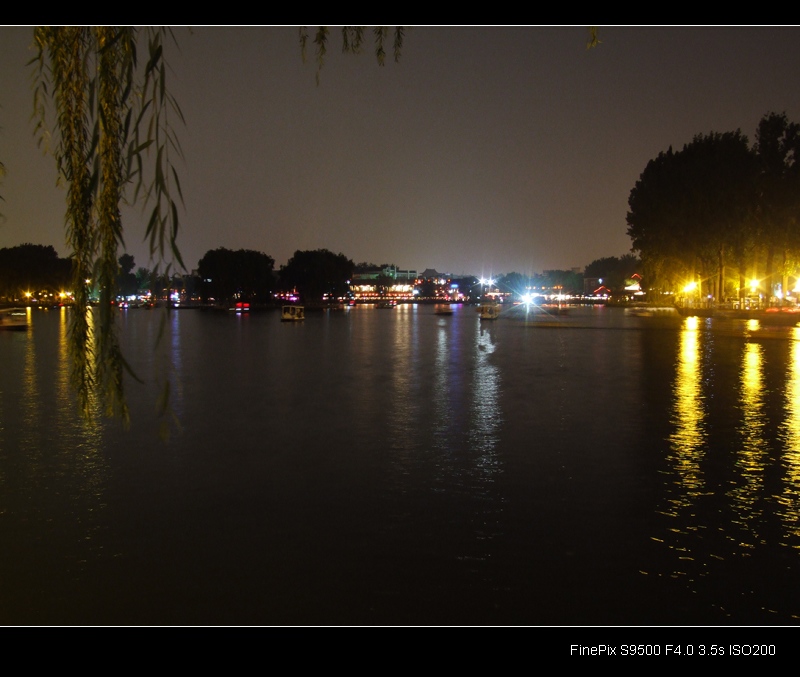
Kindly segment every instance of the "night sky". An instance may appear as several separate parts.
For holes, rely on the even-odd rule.
[[[190,270],[209,248],[254,249],[271,255],[279,268],[296,250],[326,248],[358,262],[393,263],[402,268],[487,276],[515,271],[525,274],[584,266],[599,258],[630,253],[626,219],[628,195],[648,161],[671,146],[678,149],[698,134],[741,130],[753,142],[758,121],[769,111],[785,112],[791,121],[800,121],[800,27],[599,27],[600,46],[587,50],[587,27],[412,27],[407,33],[401,60],[379,68],[369,46],[361,56],[342,55],[336,29],[318,85],[314,60],[301,61],[297,27],[284,27],[175,27],[180,48],[168,51],[171,87],[185,114],[186,126],[178,129],[185,157],[177,163],[186,202],[179,247]],[[0,26],[0,158],[8,172],[0,188],[0,248],[26,243],[53,245],[64,257],[64,190],[56,186],[55,162],[38,151],[33,135],[30,50],[32,27]],[[126,247],[138,266],[150,266],[141,213],[125,210]]]

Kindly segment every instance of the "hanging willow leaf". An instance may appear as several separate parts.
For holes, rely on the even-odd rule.
[[[379,65],[384,66],[385,54],[384,43],[389,30],[386,27],[378,26],[373,29],[375,39],[376,57]]]
[[[363,27],[355,26],[346,26],[342,28],[342,49],[343,53],[360,54],[363,42]]]
[[[589,37],[587,43],[587,50],[598,46],[601,42],[598,37],[598,30],[596,26],[590,26],[588,29],[589,33]]]
[[[341,32],[343,53],[359,54],[362,49],[365,28],[361,26],[343,26]],[[324,63],[330,36],[330,32],[327,26],[320,26],[316,29],[313,42],[316,46],[316,61],[317,65],[316,80],[319,85],[320,73]],[[385,46],[389,37],[389,27],[383,26],[377,26],[372,29],[374,41],[376,59],[379,65],[384,66],[386,53]],[[393,34],[393,53],[395,61],[399,61],[401,52],[405,37],[405,28],[401,26],[395,26]],[[299,27],[299,39],[303,63],[306,59],[306,50],[309,34],[307,27]]]
[[[141,202],[152,209],[143,238],[149,241],[151,254],[157,261],[176,260],[183,266],[177,242],[179,220],[176,198],[182,203],[182,193],[171,156],[182,157],[172,126],[173,118],[183,124],[183,114],[167,88],[164,38],[173,36],[171,30],[157,27],[66,26],[36,28],[33,35],[38,54],[30,63],[38,68],[34,97],[38,144],[54,152],[60,180],[67,184],[66,234],[72,251],[75,310],[71,315],[69,335],[71,377],[82,413],[88,415],[99,394],[105,413],[127,422],[129,415],[124,392],[124,373],[133,375],[121,351],[115,314],[111,310],[119,274],[118,250],[124,243],[120,204]],[[137,43],[146,43],[148,58],[142,69],[137,64]],[[99,289],[100,301],[96,313],[90,309],[90,285]],[[51,134],[46,114],[56,112]]]
[[[404,40],[405,36],[405,31],[403,26],[397,26],[395,30],[393,47],[394,57],[395,62],[399,61]]]
[[[306,59],[306,47],[308,39],[308,31],[305,26],[301,26],[298,31],[302,61],[305,63]]]

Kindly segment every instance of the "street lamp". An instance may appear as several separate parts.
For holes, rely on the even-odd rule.
[[[691,281],[683,288],[683,292],[688,298],[689,296],[689,301],[688,305],[690,308],[692,304],[690,298],[694,296],[694,292],[698,289],[698,285],[695,281]]]

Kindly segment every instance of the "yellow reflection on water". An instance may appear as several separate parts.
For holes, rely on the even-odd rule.
[[[682,502],[690,503],[689,497],[701,491],[704,485],[700,464],[704,454],[705,435],[704,426],[705,415],[701,383],[700,350],[700,338],[698,318],[690,317],[685,320],[684,328],[681,333],[673,392],[674,396],[672,421],[676,429],[670,437],[671,458],[680,483],[682,487]]]
[[[61,306],[58,310],[57,357],[57,363],[55,373],[55,388],[57,407],[57,416],[64,424],[59,428],[63,430],[68,429],[70,423],[77,421],[82,435],[89,451],[96,452],[101,442],[100,405],[96,391],[90,391],[89,398],[89,417],[79,417],[70,378],[71,362],[69,351],[70,312],[77,312]],[[89,329],[89,336],[92,337],[95,319],[93,310],[89,306],[85,310]]]
[[[36,344],[33,336],[27,341],[24,356],[22,382],[21,417],[23,424],[23,434],[19,437],[31,462],[39,458],[41,451],[41,436],[39,427],[42,417],[41,399],[37,375],[37,363]],[[27,310],[29,324],[31,321],[31,309]]]
[[[702,390],[701,325],[697,317],[685,318],[679,335],[672,392],[672,404],[671,419],[673,431],[668,440],[670,446],[667,458],[672,470],[665,485],[667,505],[661,511],[669,520],[665,534],[653,540],[665,545],[673,553],[672,568],[665,574],[673,579],[684,581],[687,585],[694,586],[698,575],[702,576],[702,566],[698,569],[698,558],[702,558],[702,547],[697,546],[696,538],[705,528],[696,505],[702,498],[705,486],[701,463],[706,453],[705,403]]]
[[[783,463],[785,475],[783,492],[778,498],[780,505],[778,512],[783,524],[786,537],[792,537],[793,547],[800,548],[796,540],[800,535],[800,328],[794,327],[792,331],[794,340],[791,344],[791,352],[786,390],[786,415],[781,427],[784,439]]]
[[[764,487],[764,474],[767,455],[767,445],[764,435],[765,423],[764,402],[763,367],[764,358],[762,345],[748,342],[744,346],[740,376],[740,402],[742,414],[739,430],[742,443],[736,454],[735,465],[741,480],[729,494],[732,499],[732,507],[740,524],[746,524],[761,515],[761,510],[757,510]]]
[[[392,312],[398,312],[392,325],[391,345],[388,351],[392,394],[391,405],[387,410],[388,430],[388,445],[395,452],[394,461],[403,464],[402,475],[409,473],[408,466],[415,461],[412,451],[417,445],[418,428],[408,423],[418,420],[421,403],[419,394],[421,385],[419,366],[419,355],[418,324],[412,321],[411,309],[407,308],[410,304],[400,304]],[[360,351],[375,350],[374,356],[371,352],[368,356],[378,362],[387,358],[381,355],[383,347],[378,340],[363,341]],[[365,389],[365,393],[372,401],[376,397]]]
[[[87,419],[80,415],[70,377],[69,322],[72,310],[38,310],[22,354],[21,389],[18,420],[13,421],[19,433],[19,448],[10,450],[9,462],[15,466],[15,493],[21,507],[0,506],[0,511],[28,510],[28,505],[35,496],[36,508],[26,518],[27,528],[35,529],[37,524],[48,524],[48,530],[63,528],[62,540],[65,548],[74,554],[76,563],[89,560],[89,551],[100,552],[100,547],[95,543],[94,534],[99,533],[101,509],[105,506],[109,471],[107,461],[101,449],[102,433],[97,394],[92,392],[92,415]],[[57,487],[58,490],[34,493],[46,487]]]

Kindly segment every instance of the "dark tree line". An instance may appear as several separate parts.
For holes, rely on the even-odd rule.
[[[278,276],[281,289],[287,291],[295,289],[303,302],[310,304],[321,303],[326,295],[333,298],[344,297],[349,291],[349,285],[356,265],[342,253],[335,254],[326,249],[296,251],[286,264],[280,268]]]
[[[224,248],[207,251],[198,264],[198,275],[202,281],[202,296],[207,303],[210,299],[228,302],[234,300],[262,303],[271,300],[275,283],[274,272],[274,259],[265,253],[244,249],[235,251]]]
[[[786,291],[788,277],[795,274],[800,258],[800,163],[800,125],[789,121],[785,114],[769,113],[759,122],[754,145],[740,131],[699,135],[677,152],[670,148],[648,163],[629,196],[628,233],[632,241],[632,251],[640,253],[644,274],[650,287],[668,291],[680,290],[689,281],[701,281],[703,293],[719,301],[745,295],[749,279],[760,279],[764,293],[771,298],[779,287]]]
[[[59,258],[55,249],[51,246],[38,245],[26,243],[15,247],[0,249],[0,299],[11,302],[15,299],[22,299],[26,292],[37,294],[43,291],[55,294],[70,289],[72,272],[72,261],[68,258]]]
[[[641,275],[641,260],[633,254],[626,254],[620,257],[605,257],[595,260],[586,267],[583,275],[587,278],[599,278],[603,280],[603,285],[614,291],[622,289],[628,284],[635,274]]]
[[[311,305],[322,302],[325,297],[340,298],[348,295],[353,272],[380,270],[395,266],[388,264],[377,265],[368,263],[355,264],[343,254],[335,254],[326,249],[296,251],[288,263],[275,272],[273,258],[259,251],[218,249],[208,251],[198,263],[197,275],[172,276],[136,266],[134,257],[127,253],[119,257],[114,295],[131,296],[149,292],[155,300],[166,299],[171,291],[183,291],[188,298],[201,297],[204,302],[230,303],[237,300],[266,304],[273,303],[275,291],[296,291],[303,302]],[[27,244],[0,250],[0,300],[23,299],[25,291],[71,291],[71,259],[60,259],[52,246]],[[501,290],[522,293],[529,288],[547,288],[560,287],[566,293],[582,293],[583,275],[574,271],[553,270],[527,277],[512,271],[494,281]],[[609,279],[609,285],[622,286],[622,280],[638,270],[639,261],[634,255],[626,255],[621,258],[612,257],[596,260],[588,266],[585,273]],[[477,277],[463,276],[449,280],[470,300],[480,300],[482,287]],[[436,281],[422,282],[421,295],[433,298],[436,294]],[[374,281],[377,286],[388,288],[395,281],[387,275],[380,275]]]

